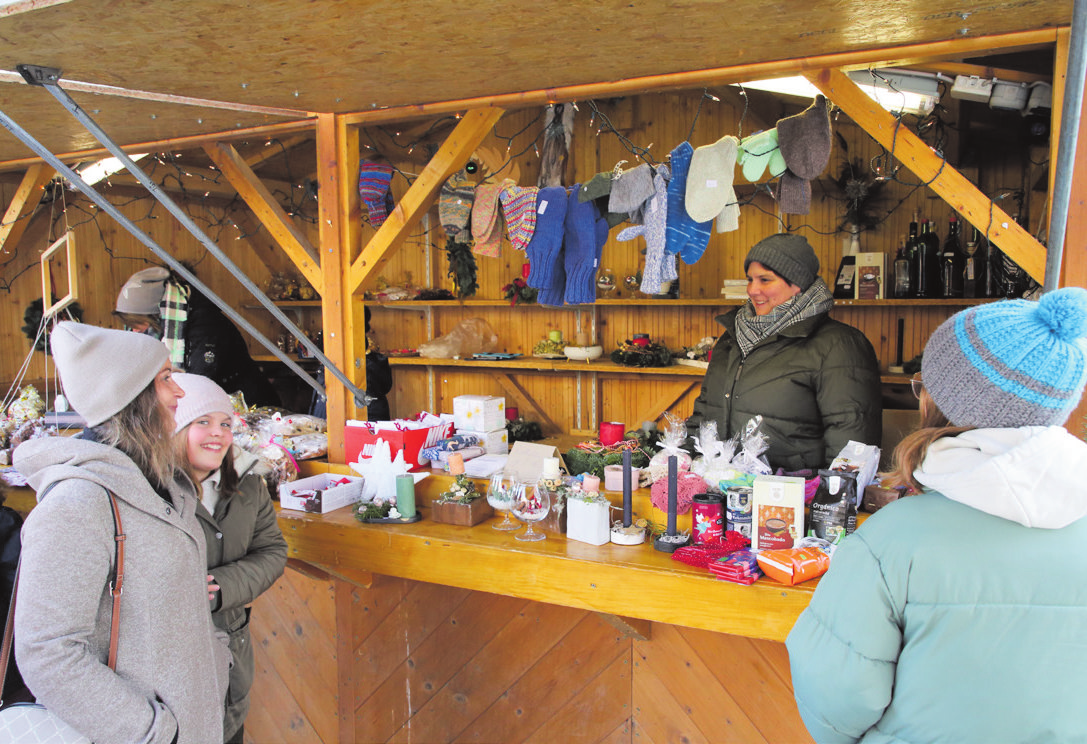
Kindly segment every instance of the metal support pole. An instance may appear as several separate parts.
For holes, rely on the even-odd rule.
[[[1047,236],[1047,255],[1043,290],[1047,292],[1057,288],[1059,282],[1073,177],[1087,66],[1087,0],[1075,0],[1070,35],[1070,42],[1060,125],[1057,162],[1050,167],[1055,168],[1054,190],[1051,203],[1051,213]]]
[[[365,407],[375,399],[366,392],[361,390],[337,367],[313,343],[219,248],[183,210],[100,128],[58,84],[60,71],[29,65],[16,65],[17,69],[30,83],[43,87],[91,133],[223,266],[227,268],[252,295],[316,358],[354,395],[356,406]],[[199,291],[204,294],[223,311],[316,391],[322,398],[326,397],[325,389],[183,266],[146,236],[73,172],[37,143],[31,144],[17,133],[8,128],[73,183],[80,190],[108,212]]]

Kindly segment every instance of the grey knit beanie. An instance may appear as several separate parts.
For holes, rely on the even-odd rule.
[[[1081,398],[1087,379],[1087,289],[1072,287],[1048,292],[1037,301],[1018,300],[1002,301],[973,307],[956,314],[939,326],[927,342],[922,359],[922,382],[938,408],[953,425],[992,428],[1062,425]]]
[[[186,395],[178,401],[178,407],[175,413],[175,434],[200,417],[213,412],[220,412],[230,416],[235,412],[230,396],[214,381],[204,376],[186,373],[174,373],[173,379]]]
[[[745,259],[744,266],[745,273],[752,262],[757,262],[803,290],[808,290],[818,275],[819,261],[812,247],[804,237],[796,234],[778,233],[763,239],[751,248]]]
[[[169,359],[169,352],[164,344],[147,335],[98,327],[69,321],[58,323],[50,337],[51,348],[61,379],[64,393],[74,410],[86,420],[88,426],[97,426],[122,410],[150,385]]]
[[[163,267],[152,267],[133,274],[126,282],[119,292],[116,303],[116,312],[143,315],[159,315],[159,304],[164,294],[166,281],[169,276],[169,271]]]

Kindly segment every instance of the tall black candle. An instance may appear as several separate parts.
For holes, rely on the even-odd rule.
[[[630,527],[632,523],[632,475],[631,450],[625,449],[622,454],[623,474],[623,527]]]
[[[678,489],[678,461],[676,456],[673,455],[668,458],[668,502],[667,535],[677,535],[677,511]]]

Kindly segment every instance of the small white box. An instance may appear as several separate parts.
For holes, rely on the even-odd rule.
[[[609,515],[609,503],[597,501],[588,501],[577,498],[571,497],[566,500],[568,512],[567,517],[566,538],[594,545],[602,545],[608,543],[611,537]]]
[[[363,493],[363,478],[324,473],[318,475],[280,484],[279,489],[280,508],[323,514],[359,502]],[[318,492],[315,499],[314,495],[295,495],[301,492]],[[344,480],[349,482],[340,484]]]
[[[1003,82],[998,80],[994,83],[992,93],[989,99],[989,105],[991,109],[1013,110],[1021,111],[1026,107],[1031,87],[1026,83]]]
[[[453,402],[454,426],[458,431],[463,429],[478,432],[489,432],[505,428],[505,402],[504,397],[480,395],[462,395],[454,397]]]
[[[508,437],[508,431],[504,428],[492,431],[477,431],[465,429],[456,431],[456,434],[474,437],[477,441],[477,445],[484,449],[485,454],[508,454],[509,450]]]
[[[957,75],[950,92],[952,98],[974,101],[984,103],[988,102],[992,93],[993,85],[993,80],[973,76]]]
[[[752,516],[751,537],[753,550],[792,548],[804,534],[805,481],[802,477],[759,475],[754,480],[752,491]]]

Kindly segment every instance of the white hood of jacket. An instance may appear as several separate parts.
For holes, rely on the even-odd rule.
[[[913,474],[919,483],[971,508],[1030,527],[1052,529],[1062,528],[1087,515],[1087,444],[1059,426],[977,429],[938,440],[930,446],[921,465]]]

